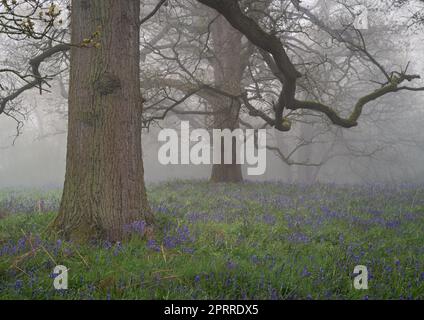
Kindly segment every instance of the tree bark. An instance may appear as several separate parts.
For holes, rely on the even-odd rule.
[[[140,1],[128,0],[73,0],[71,22],[72,41],[70,75],[69,104],[69,119],[65,183],[59,214],[53,225],[58,233],[66,238],[82,242],[94,239],[122,240],[125,236],[125,227],[133,222],[142,220],[151,225],[153,218],[147,200],[145,188],[141,141],[141,126],[142,100],[140,91],[139,64],[139,29]],[[91,43],[84,47],[74,45],[88,42],[89,38],[98,39],[100,45]]]
[[[240,95],[241,91],[241,84],[243,73],[243,67],[241,59],[242,49],[242,34],[232,27],[223,16],[219,16],[214,22],[211,27],[211,37],[213,42],[214,54],[212,65],[214,72],[214,76],[215,86],[221,90],[231,95],[236,96]],[[212,109],[214,113],[213,120],[213,129],[230,129],[231,131],[239,128],[239,120],[240,102],[223,96],[215,98],[212,104]],[[211,182],[242,182],[243,178],[241,164],[236,164],[236,146],[233,142],[233,164],[224,164],[224,153],[222,152],[221,164],[214,164],[212,168]]]

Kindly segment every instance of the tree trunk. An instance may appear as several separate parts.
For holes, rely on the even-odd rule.
[[[243,72],[243,66],[241,57],[242,51],[242,34],[232,27],[223,16],[219,16],[214,22],[211,27],[211,35],[213,43],[214,53],[214,58],[212,62],[214,73],[215,86],[221,90],[231,95],[238,96],[241,92],[241,84]],[[240,103],[224,96],[221,96],[216,98],[212,104],[212,109],[214,113],[213,120],[213,129],[227,129],[234,130],[239,128],[239,119]],[[211,182],[242,182],[243,178],[241,164],[237,164],[235,156],[236,152],[235,142],[233,145],[233,164],[223,164],[224,154],[222,151],[221,164],[214,164],[212,169]]]
[[[125,237],[125,226],[141,219],[151,225],[153,218],[147,200],[144,182],[144,175],[141,144],[141,124],[142,104],[139,74],[139,29],[140,1],[130,0],[72,0],[71,35],[72,44],[88,43],[86,47],[73,46],[71,52],[69,103],[69,120],[65,184],[59,214],[54,224],[60,235],[81,242],[94,239],[120,240]],[[89,38],[98,39],[100,46],[94,43],[88,44]]]
[[[298,162],[305,163],[309,163],[314,162],[314,159],[319,157],[318,156],[315,151],[314,145],[311,141],[313,140],[315,133],[314,128],[311,124],[307,123],[303,123],[299,125],[300,133],[300,137],[302,141],[309,144],[305,146],[298,151]],[[311,185],[316,182],[317,175],[317,171],[318,167],[312,166],[298,166],[297,171],[297,178],[298,182],[302,184]],[[304,117],[305,121],[313,122],[313,119],[305,115]]]

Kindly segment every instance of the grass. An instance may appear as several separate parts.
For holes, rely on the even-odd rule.
[[[131,240],[124,243],[96,243],[80,246],[57,239],[47,239],[43,232],[55,215],[60,197],[60,190],[8,190],[0,191],[0,200],[13,214],[0,221],[0,299],[424,299],[424,185],[376,186],[343,186],[329,185],[299,186],[276,183],[212,184],[200,181],[174,181],[149,187],[149,198],[160,226],[154,240],[146,241],[138,236],[139,224],[133,227]],[[69,268],[69,290],[56,291],[53,287],[53,268],[60,264]],[[369,273],[369,290],[357,290],[353,288],[354,269],[358,264],[367,266]],[[44,198],[50,213],[32,213],[36,200]]]

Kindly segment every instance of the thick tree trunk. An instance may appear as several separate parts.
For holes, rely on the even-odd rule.
[[[224,158],[225,154],[224,147],[224,139],[221,140],[221,164],[214,164],[212,167],[211,182],[230,182],[237,183],[243,181],[242,169],[241,164],[236,164],[236,152],[237,152],[235,139],[233,139],[232,154],[232,164],[224,164]],[[230,102],[228,98],[218,97],[216,99],[212,99],[213,103],[212,107],[213,107],[214,112],[220,112],[213,115],[213,129],[228,129],[232,131],[239,128],[238,113],[239,106],[230,106]]]
[[[242,34],[232,27],[223,16],[219,16],[214,22],[211,28],[211,33],[214,51],[214,57],[212,65],[214,70],[214,76],[215,86],[221,90],[231,95],[238,96],[241,92],[241,85],[243,70],[241,55],[242,53]],[[214,129],[228,129],[233,130],[239,128],[239,117],[240,103],[220,95],[212,104],[212,110],[214,111],[213,126]],[[222,151],[222,163],[213,165],[211,177],[211,182],[242,182],[243,178],[241,164],[237,164],[235,156],[236,151],[235,144],[233,144],[233,164],[224,164],[223,159],[224,155]]]
[[[92,44],[85,48],[73,46],[71,52],[68,143],[65,183],[59,214],[54,225],[62,236],[79,241],[86,241],[93,238],[98,239],[121,240],[125,235],[125,226],[141,219],[151,224],[152,216],[148,204],[145,190],[141,143],[141,124],[142,102],[140,91],[139,68],[139,24],[140,2],[133,0],[73,0],[71,23],[73,44],[81,44],[98,30],[100,46]]]
[[[243,177],[241,169],[241,166],[238,164],[216,164],[212,166],[211,182],[219,183],[223,182],[232,183],[238,183],[243,181]]]

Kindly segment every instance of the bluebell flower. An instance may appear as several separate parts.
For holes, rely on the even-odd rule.
[[[147,242],[147,248],[151,250],[159,252],[161,250],[159,245],[157,245],[156,240],[152,239]]]
[[[16,280],[15,284],[14,288],[15,286],[15,290],[20,291],[23,287],[23,281],[19,279],[17,280]]]
[[[303,278],[311,276],[311,274],[308,270],[306,266],[303,268],[303,269],[301,274]]]
[[[236,268],[237,266],[237,264],[232,261],[229,260],[226,265],[226,267],[230,270],[232,270]]]

